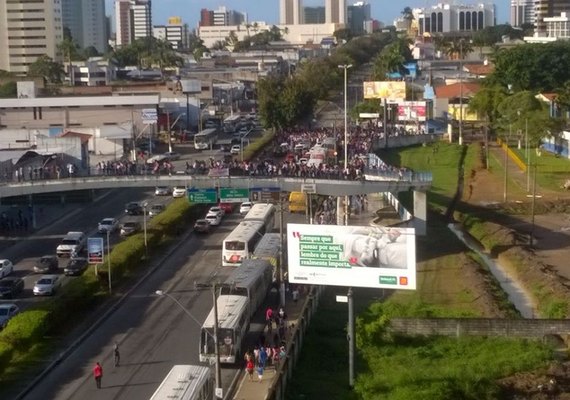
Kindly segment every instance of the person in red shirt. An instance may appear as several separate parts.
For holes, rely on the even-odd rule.
[[[98,361],[93,369],[93,373],[97,388],[100,389],[101,387],[101,382],[103,374],[103,370],[102,367]]]

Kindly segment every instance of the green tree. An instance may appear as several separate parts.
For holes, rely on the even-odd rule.
[[[281,107],[281,112],[283,116],[283,122],[286,127],[293,127],[297,123],[305,119],[311,114],[316,103],[314,95],[304,84],[300,79],[288,79],[285,83],[280,99]]]
[[[226,46],[226,42],[222,40],[217,40],[219,41],[214,42],[211,48],[213,50],[224,50]]]
[[[229,36],[225,38],[225,41],[230,48],[233,49],[234,49],[237,44],[239,41],[239,40],[234,30],[230,31]]]
[[[273,128],[277,129],[283,127],[285,124],[284,116],[281,107],[280,97],[284,87],[284,82],[282,79],[269,77],[259,80],[257,84],[257,93],[259,113],[266,128]]]
[[[15,81],[11,81],[0,85],[0,98],[15,98],[17,95],[17,84]]]
[[[499,86],[483,86],[470,100],[468,106],[469,110],[473,111],[484,117],[486,121],[492,125],[496,123],[500,116],[499,109],[499,105],[507,96],[506,89]]]
[[[383,115],[383,109],[382,100],[378,99],[373,99],[369,100],[364,100],[356,104],[350,111],[350,116],[354,119],[358,119],[361,113],[380,113],[380,115]]]
[[[46,55],[44,55],[37,58],[28,68],[28,76],[33,77],[40,77],[44,79],[46,83],[53,84],[61,84],[62,78],[65,74],[62,64],[53,61],[53,59]]]
[[[412,56],[408,46],[408,41],[405,39],[399,39],[394,42],[386,46],[379,54],[374,61],[373,68],[373,79],[382,80],[386,79],[387,74],[399,72],[403,75],[405,73],[403,65],[405,62],[411,60]]]
[[[87,59],[94,57],[97,57],[102,56],[94,46],[89,46],[83,50],[83,56],[86,60]]]
[[[406,29],[409,31],[411,27],[412,23],[414,19],[413,11],[410,7],[406,6],[402,11],[401,13],[402,17],[406,23]]]
[[[352,39],[353,35],[351,30],[347,28],[345,28],[334,31],[333,36],[335,37],[336,41],[336,42],[340,44],[344,42],[348,42]]]

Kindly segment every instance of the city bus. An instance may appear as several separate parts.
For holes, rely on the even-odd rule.
[[[266,233],[261,239],[255,249],[252,257],[253,259],[264,260],[270,263],[273,266],[275,274],[279,268],[281,245],[281,235],[278,233]]]
[[[222,266],[240,266],[242,261],[251,257],[257,244],[262,237],[265,231],[265,224],[260,221],[243,221],[223,240],[222,247]]]
[[[264,223],[264,232],[270,232],[274,229],[276,210],[275,206],[272,204],[267,203],[267,204],[258,203],[253,205],[248,213],[244,217],[243,221],[258,221]]]
[[[247,297],[249,302],[249,313],[251,318],[263,302],[273,282],[273,267],[269,262],[259,259],[258,260],[250,259],[243,261],[241,266],[233,271],[226,281],[226,284],[220,290],[220,296],[227,295],[237,295]]]
[[[215,128],[203,129],[200,133],[199,133],[194,136],[194,146],[196,150],[204,150],[211,149],[217,141],[218,137],[218,130]]]
[[[226,118],[223,122],[223,129],[225,133],[233,133],[239,130],[239,129],[241,122],[241,116],[239,115],[234,115]]]
[[[243,341],[248,331],[250,321],[249,302],[247,296],[235,295],[222,295],[217,297],[217,311],[218,317],[217,334],[220,359],[220,363],[228,363],[232,364],[237,361],[241,361],[241,353]],[[215,362],[214,330],[215,320],[214,310],[213,307],[203,324],[201,330],[199,356],[200,362]]]
[[[211,400],[213,397],[214,380],[210,368],[204,366],[190,365],[174,365],[153,395],[149,400],[170,400],[174,399],[181,400]]]

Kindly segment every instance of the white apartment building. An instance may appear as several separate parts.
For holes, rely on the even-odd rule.
[[[530,43],[548,43],[560,40],[566,40],[570,39],[570,13],[562,12],[559,16],[549,17],[543,17],[543,22],[546,30],[543,32],[535,32],[534,36],[530,37],[524,37],[524,41]]]
[[[173,49],[177,50],[186,47],[187,43],[186,39],[187,35],[187,31],[183,24],[178,24],[174,25],[168,24],[170,25],[159,25],[153,27],[153,37],[160,40],[165,40],[171,43]]]
[[[492,4],[473,4],[461,5],[445,3],[426,8],[421,9],[418,15],[419,34],[430,33],[464,32],[481,30],[489,26],[495,26],[495,6]]]
[[[61,2],[32,2],[25,0],[0,1],[0,70],[4,70],[18,74],[26,74],[29,65],[42,55],[46,55],[58,61],[57,44],[63,40],[63,30]]]
[[[152,25],[151,0],[115,0],[116,39],[115,43],[118,47],[129,44],[137,39],[152,36]]]
[[[235,33],[239,41],[243,41],[248,36],[252,36],[257,33],[270,30],[271,26],[263,22],[257,22],[255,33],[252,28],[248,28],[245,24],[238,25],[218,26],[200,26],[198,29],[198,35],[206,47],[210,48],[218,41],[223,41],[229,36],[231,32]]]
[[[101,57],[95,57],[85,61],[76,61],[72,62],[72,72],[71,76],[73,79],[73,86],[109,86],[116,75],[116,68],[109,63],[109,61]]]
[[[64,28],[68,28],[74,41],[83,49],[93,46],[100,53],[106,52],[108,42],[106,25],[105,4],[105,0],[62,0],[62,19]]]
[[[136,0],[131,4],[133,40],[136,40],[140,38],[144,38],[152,36],[152,29],[151,6],[151,0]]]
[[[515,27],[519,27],[524,24],[534,24],[535,20],[535,13],[534,0],[511,0],[510,19],[511,25]]]

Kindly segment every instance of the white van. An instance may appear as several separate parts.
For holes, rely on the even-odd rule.
[[[58,245],[56,249],[56,253],[58,257],[71,257],[72,254],[78,254],[84,249],[86,241],[86,235],[82,232],[68,232],[62,241],[60,245]]]

